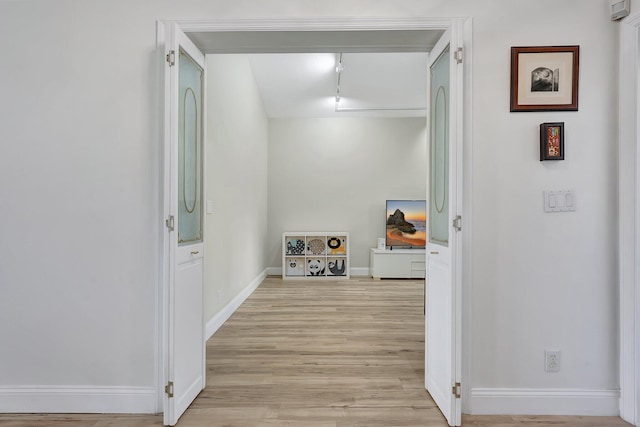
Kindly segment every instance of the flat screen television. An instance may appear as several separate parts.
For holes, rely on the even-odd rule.
[[[426,200],[386,200],[386,246],[391,249],[398,248],[425,248],[426,238]]]

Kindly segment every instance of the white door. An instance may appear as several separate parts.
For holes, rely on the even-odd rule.
[[[169,143],[165,145],[167,152],[165,180],[169,188],[169,217],[167,230],[169,234],[168,287],[166,302],[167,316],[165,363],[165,374],[167,381],[164,398],[164,424],[174,425],[205,385],[205,349],[203,303],[203,274],[204,222],[202,197],[203,193],[203,132],[204,56],[174,23],[167,26],[166,42],[167,69],[165,74],[167,78],[165,100],[166,110],[165,117]]]
[[[429,55],[429,141],[428,222],[426,299],[425,334],[425,386],[451,426],[461,426],[460,381],[461,359],[460,285],[459,264],[460,238],[456,218],[461,207],[459,202],[462,166],[461,159],[461,112],[457,109],[462,107],[460,100],[461,68],[455,58],[457,47],[452,38],[453,29],[447,31]]]

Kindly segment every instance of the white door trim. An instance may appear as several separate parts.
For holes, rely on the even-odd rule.
[[[640,188],[639,159],[640,151],[639,136],[640,120],[640,86],[639,81],[640,65],[640,13],[636,13],[621,21],[620,26],[619,92],[619,176],[619,281],[620,327],[620,416],[625,420],[635,425],[640,425],[640,342],[638,338],[640,333]]]
[[[298,31],[335,31],[444,30],[454,26],[456,22],[462,33],[461,41],[464,51],[463,73],[464,89],[462,110],[464,117],[462,145],[464,160],[462,190],[463,204],[461,208],[465,230],[460,263],[462,270],[462,351],[462,408],[465,413],[468,409],[465,403],[470,395],[469,378],[471,378],[471,322],[469,318],[471,303],[471,236],[471,216],[470,203],[472,199],[471,191],[472,139],[471,71],[472,43],[471,18],[385,17],[321,17],[323,18],[249,19],[225,19],[183,20],[171,21],[177,23],[184,32],[207,32]],[[163,339],[167,325],[166,305],[168,297],[165,280],[167,268],[168,248],[169,243],[164,227],[164,220],[169,214],[168,183],[163,181],[162,258],[158,295],[158,331],[157,370],[158,408],[162,409],[165,379],[166,352],[167,346]],[[164,25],[170,21],[158,22],[157,41],[159,66],[164,62]],[[164,136],[168,129],[161,114],[162,120],[160,131]],[[169,167],[167,159],[164,159],[163,168]],[[164,106],[164,100],[160,98],[160,105]],[[160,76],[161,85],[165,80]]]
[[[169,284],[170,264],[170,244],[171,240],[165,222],[170,215],[171,209],[170,191],[171,181],[168,174],[171,164],[169,153],[170,149],[170,123],[165,119],[166,109],[164,94],[170,93],[170,84],[166,74],[165,64],[167,47],[166,32],[167,23],[158,20],[156,27],[156,50],[158,55],[156,64],[159,74],[160,92],[158,114],[161,125],[159,137],[162,147],[162,165],[161,169],[162,189],[161,199],[163,216],[160,220],[160,230],[161,254],[159,278],[159,288],[157,294],[157,318],[158,329],[156,333],[156,355],[155,359],[156,367],[157,413],[164,413],[165,387],[168,376],[168,368],[167,364],[169,347],[167,339],[168,321]]]
[[[472,22],[470,18],[460,21],[458,39],[463,47],[463,56],[462,83],[463,92],[460,96],[459,102],[462,107],[463,120],[459,124],[459,130],[463,136],[459,137],[462,147],[462,179],[459,183],[459,210],[462,216],[462,226],[464,230],[460,243],[459,261],[461,288],[460,302],[461,346],[461,359],[460,363],[461,373],[461,407],[463,415],[471,413],[471,384],[472,338],[474,333],[472,318],[472,283],[473,279],[472,262],[472,217],[473,160],[472,109],[472,65],[473,61],[472,34]]]
[[[224,32],[228,31],[241,32],[264,31],[361,31],[368,30],[372,31],[383,30],[441,30],[450,27],[455,19],[445,18],[401,17],[396,18],[378,17],[322,17],[318,18],[244,19],[181,20],[177,22],[184,32]]]

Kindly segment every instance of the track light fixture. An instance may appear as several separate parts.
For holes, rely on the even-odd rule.
[[[340,90],[341,74],[344,70],[344,67],[342,61],[343,54],[339,53],[338,55],[337,53],[337,60],[336,71],[337,75],[336,82],[336,93],[335,97],[336,107],[337,109],[338,103],[339,103],[341,98],[340,95]]]
[[[342,95],[341,94],[341,76],[345,69],[343,61],[343,53],[335,53],[335,60],[336,83],[335,90],[335,106],[334,111],[337,113],[347,113],[368,112],[379,111],[383,112],[388,111],[426,111],[423,107],[410,108],[404,107],[359,107],[357,106],[351,107],[347,106],[357,101],[353,98],[348,97],[346,101],[343,101],[341,106]],[[353,81],[347,85],[349,86],[347,91],[352,97],[356,96],[353,91],[350,90],[353,83]],[[350,73],[354,73],[354,69],[352,66]],[[353,75],[349,77],[353,79]],[[358,100],[362,103],[362,99]],[[357,83],[355,85],[357,88]]]

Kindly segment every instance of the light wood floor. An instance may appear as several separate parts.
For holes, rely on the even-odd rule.
[[[424,345],[423,286],[421,281],[375,281],[363,278],[340,282],[311,282],[285,281],[269,277],[207,343],[207,386],[178,423],[179,427],[251,427],[255,426],[334,427],[447,426],[446,422],[424,389]],[[138,427],[163,425],[160,416],[71,415],[0,415],[0,426],[64,427]],[[468,416],[463,419],[464,426],[482,427],[531,426],[630,426],[616,417],[548,417]]]

